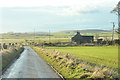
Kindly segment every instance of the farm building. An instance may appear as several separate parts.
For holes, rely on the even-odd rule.
[[[75,42],[79,44],[84,43],[92,43],[94,39],[94,36],[82,36],[78,31],[77,34],[73,37],[72,38],[72,42]]]

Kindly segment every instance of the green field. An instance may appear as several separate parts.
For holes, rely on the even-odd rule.
[[[118,47],[116,46],[109,46],[95,47],[85,47],[81,46],[83,47],[46,47],[46,49],[56,50],[62,52],[63,54],[67,54],[66,53],[71,55],[72,56],[76,57],[82,60],[86,61],[90,63],[101,65],[107,66],[113,68],[118,68]]]
[[[24,42],[26,40],[22,39],[0,39],[0,42],[3,43],[15,43],[18,42],[16,43],[20,42]]]
[[[46,42],[47,43],[51,42],[52,43],[62,42],[60,43],[65,42],[71,42],[71,39],[69,38],[53,38],[49,40],[49,38],[47,39],[37,39],[34,41],[35,40],[31,41],[29,39],[28,43],[29,42],[42,43]]]

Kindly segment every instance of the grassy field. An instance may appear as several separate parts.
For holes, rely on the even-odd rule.
[[[52,66],[61,74],[62,74],[64,78],[68,78],[66,80],[70,78],[79,78],[81,80],[90,80],[91,77],[94,80],[100,80],[97,78],[101,78],[105,80],[114,80],[115,76],[117,76],[117,70],[112,68],[117,68],[117,58],[117,47],[113,46],[115,47],[110,46],[108,47],[103,46],[105,47],[49,47],[41,48],[37,46],[31,46],[38,54]],[[101,65],[106,65],[104,66],[99,66]]]
[[[3,43],[13,43],[20,42],[24,42],[26,40],[22,39],[0,39],[0,42]]]
[[[118,47],[116,46],[109,46],[95,47],[85,47],[81,46],[83,47],[46,47],[46,49],[55,50],[62,52],[63,54],[67,54],[66,53],[71,55],[80,59],[88,62],[91,63],[95,64],[102,65],[114,68],[118,68]]]
[[[29,40],[28,42],[43,43],[46,42],[47,43],[51,42],[51,43],[64,42],[71,42],[71,39],[69,38],[51,38],[53,39],[48,40],[50,39],[35,39],[35,42],[34,40],[32,41]]]

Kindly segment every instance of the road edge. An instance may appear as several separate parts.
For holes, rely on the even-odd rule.
[[[11,62],[7,65],[6,66],[6,67],[2,69],[2,74],[0,74],[1,77],[9,67],[18,59],[23,52],[24,51],[24,47],[22,47],[23,49],[19,54],[15,56],[15,58],[11,60]]]
[[[63,74],[61,74],[52,66],[41,56],[30,46],[38,55],[40,57],[45,61],[47,65],[51,67],[54,72],[61,78],[59,79],[66,80],[62,75]]]

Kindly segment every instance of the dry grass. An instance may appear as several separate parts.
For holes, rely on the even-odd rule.
[[[4,69],[15,57],[23,51],[23,48],[18,46],[14,47],[10,47],[7,49],[3,49],[5,50],[0,51],[0,56],[2,56],[2,63],[1,66],[2,64],[2,69]]]
[[[117,76],[117,72],[116,72],[113,70],[109,68],[104,66],[92,65],[87,62],[83,61],[82,61],[67,54],[63,54],[60,52],[53,50],[48,50],[41,48],[37,47],[33,47],[34,50],[39,54],[46,60],[54,67],[58,70],[58,72],[62,74],[65,78],[81,78],[81,79],[85,78],[83,79],[87,78],[85,79],[89,78],[96,79],[100,78],[107,79],[113,79],[117,77],[116,74]]]

